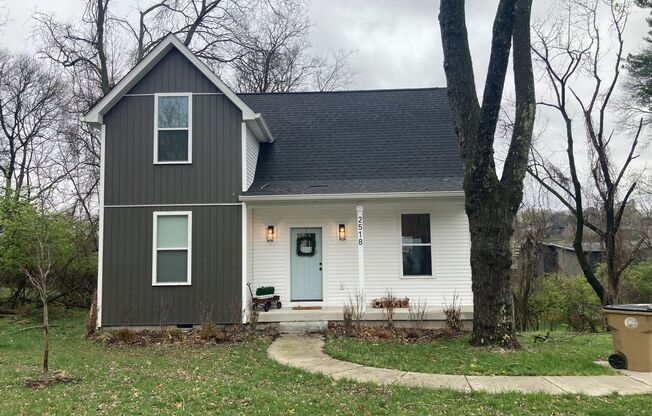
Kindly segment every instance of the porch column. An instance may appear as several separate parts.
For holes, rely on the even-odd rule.
[[[364,217],[363,212],[364,210],[362,205],[358,205],[356,208],[357,213],[356,220],[357,241],[358,251],[358,269],[359,287],[359,291],[363,297],[363,305],[366,310],[365,279],[364,254]]]

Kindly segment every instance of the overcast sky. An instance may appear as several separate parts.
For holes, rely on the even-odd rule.
[[[312,40],[313,46],[319,49],[342,49],[355,51],[351,58],[351,64],[357,75],[352,88],[360,89],[445,86],[442,50],[437,16],[439,0],[312,0],[310,13],[314,26]],[[29,37],[32,26],[31,14],[34,10],[53,11],[62,19],[79,17],[82,0],[0,0],[10,12],[10,21],[0,33],[0,44],[16,51],[34,51]],[[470,43],[475,66],[477,85],[481,88],[486,71],[491,34],[491,27],[498,0],[468,0],[466,8]],[[628,51],[636,50],[643,45],[643,37],[648,29],[645,19],[649,11],[634,8],[625,37]],[[560,123],[555,114],[548,111],[539,111],[541,125],[549,126],[544,130],[546,151],[560,153],[564,143],[559,139]],[[533,20],[540,19],[548,14],[556,0],[535,0]],[[636,161],[635,167],[640,170],[646,166],[647,161],[652,161],[652,152],[648,149],[641,149],[642,157]],[[116,6],[128,10],[138,4],[136,0],[113,0]],[[617,153],[623,153],[627,145],[626,139],[618,143]],[[512,89],[510,76],[506,87],[508,95]],[[538,82],[537,87],[540,92],[548,87]]]

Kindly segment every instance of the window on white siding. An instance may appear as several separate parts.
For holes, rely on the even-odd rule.
[[[153,245],[153,285],[189,285],[191,281],[191,212],[187,211],[181,212],[154,212]]]
[[[401,214],[401,221],[402,268],[403,276],[432,276],[432,252],[431,241],[430,218],[430,214]]]
[[[192,105],[191,94],[184,93],[182,94],[155,94],[155,129],[154,152],[154,162],[161,164],[187,163],[191,163],[192,135],[192,122],[191,118],[192,110]]]

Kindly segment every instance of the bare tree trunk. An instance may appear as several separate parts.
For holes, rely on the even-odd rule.
[[[444,64],[450,101],[464,165],[465,210],[468,216],[471,240],[472,289],[474,298],[474,309],[472,345],[500,344],[511,347],[517,347],[511,286],[511,259],[510,240],[513,233],[513,221],[522,199],[522,190],[528,155],[531,144],[535,110],[533,73],[530,52],[529,29],[531,0],[500,0],[494,22],[491,52],[482,105],[478,103],[465,20],[464,2],[457,0],[442,0],[439,15],[445,60]],[[498,178],[495,166],[493,145],[512,41],[514,45],[514,72],[516,96],[516,118],[502,178]]]
[[[534,232],[526,231],[526,234],[519,248],[519,253],[517,262],[518,266],[515,276],[516,280],[514,283],[514,299],[516,323],[520,331],[527,331],[530,320],[529,300],[537,273],[537,268],[540,257],[540,243],[542,235],[542,230],[534,230]]]
[[[43,303],[43,327],[44,339],[43,362],[43,370],[44,374],[47,374],[49,370],[49,327],[48,304],[47,299],[42,299]]]
[[[100,75],[100,85],[103,94],[107,94],[111,88],[110,85],[110,81],[108,72],[107,61],[105,50],[105,35],[106,9],[110,0],[97,0],[97,17],[96,21],[97,39],[96,49],[98,55]]]

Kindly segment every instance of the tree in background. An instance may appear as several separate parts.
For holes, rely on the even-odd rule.
[[[43,58],[64,71],[63,75],[71,94],[75,99],[71,100],[68,113],[64,119],[69,121],[65,129],[60,136],[61,146],[66,157],[61,164],[69,184],[66,205],[72,205],[76,214],[84,216],[93,226],[92,234],[97,234],[97,211],[99,199],[98,190],[100,166],[100,141],[99,132],[78,120],[95,103],[123,76],[131,64],[128,54],[123,53],[127,48],[127,43],[117,31],[120,26],[112,13],[110,0],[86,0],[80,22],[58,21],[52,13],[34,13],[36,23],[34,34],[37,44],[37,55]]]
[[[530,313],[530,299],[535,289],[540,273],[539,267],[543,259],[543,243],[550,234],[552,226],[552,212],[547,207],[547,202],[540,191],[536,197],[528,201],[524,201],[515,221],[514,241],[516,265],[513,276],[512,291],[514,301],[515,319],[517,327],[520,331],[528,331],[531,322]]]
[[[0,50],[0,171],[3,181],[0,193],[17,197],[33,198],[48,192],[65,177],[57,163],[59,151],[58,137],[63,125],[61,120],[65,113],[68,99],[68,95],[64,85],[59,76],[34,58],[20,54],[16,55]]]
[[[511,258],[510,241],[514,231],[513,223],[523,197],[523,184],[532,138],[536,104],[530,46],[530,26],[531,0],[500,0],[494,22],[491,51],[482,104],[478,102],[465,19],[464,2],[457,0],[441,0],[439,17],[444,55],[444,63],[449,97],[459,141],[464,168],[465,207],[469,222],[471,239],[472,288],[474,301],[473,331],[471,343],[475,345],[500,344],[513,347],[518,346],[515,329],[511,281]],[[494,157],[494,142],[512,43],[513,47],[513,69],[515,85],[515,115],[511,141],[501,177],[497,173]]]
[[[310,41],[311,28],[312,24],[308,16],[308,10],[304,1],[298,0],[282,0],[256,9],[247,19],[243,19],[236,41],[236,53],[230,67],[236,90],[243,92],[288,92],[300,90],[308,90],[331,91],[348,87],[354,77],[347,60],[352,52],[340,51],[332,51],[328,54],[313,53]]]
[[[609,126],[607,116],[613,109],[613,97],[620,79],[623,64],[624,32],[629,14],[629,3],[595,0],[590,1],[568,0],[565,4],[568,11],[556,19],[535,25],[534,30],[536,36],[532,49],[550,87],[550,94],[543,96],[539,104],[554,109],[563,122],[566,150],[567,168],[534,152],[528,171],[542,186],[559,200],[575,217],[573,247],[584,276],[604,305],[618,301],[621,274],[635,258],[646,238],[625,238],[621,232],[624,213],[637,184],[635,180],[629,180],[631,163],[637,156],[637,148],[643,129],[643,120],[632,130]],[[606,288],[597,276],[583,249],[586,228],[597,234],[605,249],[605,262]],[[583,124],[587,149],[585,163],[590,169],[590,184],[581,179],[581,163],[576,158],[576,142],[574,122]],[[614,56],[604,53],[605,32],[600,26],[602,12],[608,17],[612,38],[616,45]],[[618,164],[613,140],[620,141],[628,133],[631,138],[624,160]],[[592,83],[592,88],[584,93],[578,84],[583,81]],[[589,215],[589,208],[593,200],[598,209],[593,220]],[[577,107],[580,116],[574,115]]]
[[[36,292],[42,307],[44,343],[43,362],[43,372],[47,373],[49,369],[49,326],[48,305],[58,298],[59,279],[63,275],[62,271],[78,257],[75,235],[76,225],[74,219],[64,213],[53,213],[47,210],[44,204],[48,202],[44,199],[39,199],[38,204],[22,199],[15,198],[10,195],[4,195],[0,200],[0,277],[7,271],[14,273],[19,271]]]
[[[629,54],[626,61],[626,65],[629,75],[626,86],[633,100],[625,100],[623,105],[627,114],[639,117],[643,117],[646,123],[652,122],[652,80],[652,37],[651,39],[652,32],[651,30],[645,38],[646,44],[638,53]],[[634,0],[639,7],[652,8],[652,0]],[[652,17],[647,19],[648,26],[652,26]]]
[[[25,229],[20,226],[20,219],[28,216],[33,207],[30,202],[24,199],[19,199],[10,194],[0,195],[0,286],[10,288],[12,293],[9,304],[10,309],[15,309],[27,289],[28,283],[22,271],[23,266],[29,263],[33,235],[25,234]]]
[[[170,33],[176,36],[198,56],[214,67],[222,63],[230,62],[234,57],[234,47],[241,24],[255,9],[265,3],[263,0],[246,0],[242,1],[224,0],[159,0],[140,6],[137,11],[137,18],[134,22],[130,15],[122,18],[116,18],[131,35],[136,43],[134,58],[136,63],[143,58]]]

